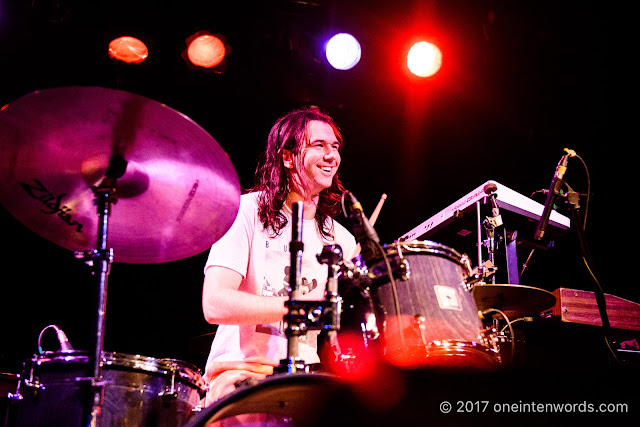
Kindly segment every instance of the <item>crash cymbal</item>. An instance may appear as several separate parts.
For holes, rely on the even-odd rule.
[[[480,310],[493,309],[497,309],[503,312],[511,320],[521,317],[536,315],[554,305],[556,301],[555,297],[552,293],[542,289],[522,285],[500,284],[475,284],[472,290],[477,306]]]
[[[239,179],[229,157],[211,135],[189,118],[165,105],[142,96],[122,91],[97,87],[63,87],[37,91],[24,96],[9,104],[0,112],[0,202],[12,215],[35,233],[69,250],[80,251],[96,248],[99,218],[94,188],[104,182],[106,168],[114,156],[126,160],[126,171],[116,182],[116,203],[111,206],[108,227],[108,247],[114,249],[114,262],[139,264],[167,262],[186,258],[201,253],[226,233],[238,213],[240,194]]]

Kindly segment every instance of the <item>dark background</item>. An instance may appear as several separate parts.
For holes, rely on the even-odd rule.
[[[635,238],[635,215],[617,173],[628,143],[620,104],[628,89],[623,57],[616,55],[629,42],[620,19],[627,12],[613,3],[539,0],[535,1],[463,0],[435,1],[294,1],[230,2],[185,0],[169,5],[154,1],[12,1],[0,2],[0,104],[5,104],[38,89],[86,85],[119,89],[149,97],[188,116],[205,129],[228,152],[244,188],[251,185],[256,161],[272,123],[285,111],[304,104],[317,104],[335,117],[345,137],[341,178],[370,214],[383,193],[389,195],[375,226],[382,241],[388,244],[491,178],[526,196],[548,187],[564,147],[574,149],[587,165],[591,180],[591,200],[586,231],[596,274],[605,292],[640,302],[638,287],[631,281],[635,262],[628,246]],[[37,352],[38,333],[49,324],[61,326],[76,349],[91,349],[95,309],[95,285],[85,266],[73,254],[29,230],[3,209],[0,224],[2,282],[0,286],[0,372],[18,373],[24,361]],[[203,368],[214,327],[204,322],[200,302],[205,251],[197,256],[169,263],[142,265],[114,263],[109,278],[105,350],[187,361]],[[582,262],[574,225],[550,250],[536,253],[521,283],[549,291],[562,287],[591,290],[593,286]],[[186,38],[200,29],[224,34],[232,49],[222,74],[190,69],[181,58]],[[443,66],[438,74],[425,80],[409,76],[402,64],[404,49],[417,33],[433,38],[443,51]],[[322,46],[327,36],[339,30],[355,34],[362,46],[362,60],[353,70],[334,71],[323,57]],[[107,58],[108,40],[124,33],[141,37],[151,49],[149,58],[140,65],[124,65]],[[581,162],[572,158],[565,178],[577,192],[587,192],[587,173]],[[58,348],[52,332],[43,341],[45,350]],[[567,207],[561,204],[559,213],[571,217]],[[566,342],[580,346],[567,335]]]

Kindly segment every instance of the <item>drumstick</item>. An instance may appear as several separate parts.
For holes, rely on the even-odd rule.
[[[387,198],[387,195],[383,193],[380,200],[377,205],[369,220],[370,224],[373,226],[375,223],[377,219],[382,208],[382,206]]]
[[[383,204],[387,197],[387,195],[383,193],[380,200],[377,205],[369,220],[370,225],[372,226],[374,225],[381,210]],[[357,248],[355,253],[358,254],[361,252],[361,244],[357,242],[356,248]]]

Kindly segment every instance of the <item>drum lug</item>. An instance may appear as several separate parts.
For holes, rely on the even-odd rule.
[[[409,280],[411,275],[410,266],[408,261],[406,258],[402,258],[401,262],[400,263],[400,277],[402,281],[407,281]]]
[[[170,385],[166,387],[164,391],[159,393],[158,395],[162,397],[163,399],[168,400],[174,400],[178,398],[178,393],[175,387],[175,381],[176,371],[175,366],[173,366],[171,372],[171,378]]]
[[[31,372],[30,378],[26,379],[24,379],[23,383],[27,388],[31,388],[37,390],[44,390],[47,388],[42,384],[41,384],[38,377],[37,376],[33,376],[33,372]]]
[[[17,401],[22,401],[24,398],[21,393],[20,390],[20,383],[19,381],[16,387],[16,392],[14,393],[9,392],[6,397],[10,400]]]
[[[472,271],[471,262],[467,254],[462,254],[460,258],[460,263],[463,267],[466,275],[471,275],[473,270]]]
[[[7,393],[7,398],[10,400],[22,401],[25,398],[18,392],[16,393]]]
[[[172,390],[168,387],[167,387],[164,392],[159,393],[159,396],[166,400],[174,400],[178,398],[178,394],[176,390]]]

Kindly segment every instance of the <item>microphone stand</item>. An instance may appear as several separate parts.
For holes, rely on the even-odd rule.
[[[566,171],[567,162],[570,157],[580,157],[572,150],[565,148],[567,154],[562,157],[558,165],[548,193],[541,219],[536,229],[534,240],[542,240],[552,211],[554,199],[558,197],[565,198],[570,207],[576,227],[580,249],[584,262],[592,279],[593,290],[602,323],[603,333],[605,342],[615,361],[618,361],[616,354],[610,345],[610,335],[611,329],[610,324],[606,310],[606,300],[605,295],[599,283],[592,270],[591,257],[585,235],[585,227],[584,220],[580,217],[579,212],[580,207],[579,202],[580,195],[574,191],[566,182],[563,178]],[[533,249],[521,271],[521,275],[524,273],[533,254]],[[566,194],[562,193],[562,186],[566,186],[567,190]]]
[[[546,197],[543,210],[535,231],[534,236],[535,241],[542,241],[547,228],[555,200],[559,197],[563,197],[562,191],[562,187],[565,183],[563,178],[567,169],[568,159],[576,155],[574,151],[567,148],[565,148],[566,154],[562,156],[556,168],[556,170]],[[523,266],[520,273],[520,277],[524,274],[536,248],[533,248]]]

